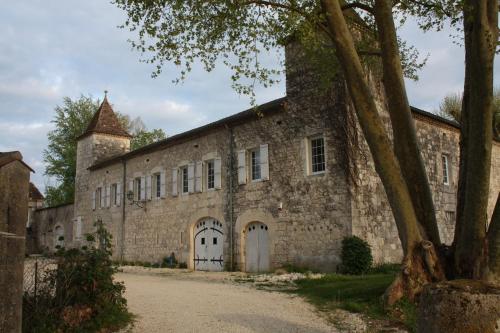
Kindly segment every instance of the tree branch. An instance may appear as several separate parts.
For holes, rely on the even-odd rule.
[[[341,8],[344,12],[344,10],[353,9],[355,8],[363,10],[373,15],[374,14],[374,10],[372,7],[362,3],[358,2],[352,2],[350,3],[343,4]]]

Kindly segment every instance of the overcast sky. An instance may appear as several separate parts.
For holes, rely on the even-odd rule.
[[[109,90],[109,99],[116,110],[134,117],[140,116],[148,128],[162,128],[169,136],[249,108],[249,98],[237,95],[231,88],[230,73],[222,67],[208,74],[197,67],[183,84],[177,85],[171,83],[178,73],[170,67],[158,78],[151,78],[152,66],[139,62],[140,55],[132,50],[127,40],[131,35],[126,31],[117,28],[125,19],[124,13],[108,2],[96,0],[77,1],[73,0],[22,0],[22,1],[0,1],[0,151],[20,150],[27,163],[35,169],[32,179],[42,191],[49,181],[43,174],[42,150],[47,146],[46,134],[52,127],[51,120],[54,115],[54,107],[61,103],[64,96],[76,98],[83,94],[102,99],[104,90]],[[449,37],[449,31],[423,34],[411,23],[400,33],[424,54],[429,54],[427,65],[420,73],[420,81],[407,83],[411,105],[430,111],[437,109],[440,101],[447,93],[460,91],[463,83],[463,49],[453,44]],[[284,82],[274,87],[257,91],[257,102],[265,102],[285,95]],[[280,60],[277,55],[267,60],[276,63]],[[499,66],[495,66],[495,77],[499,75]]]

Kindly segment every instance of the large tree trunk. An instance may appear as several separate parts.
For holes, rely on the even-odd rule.
[[[488,196],[490,184],[490,173],[492,144],[493,94],[493,65],[498,35],[498,0],[466,0],[464,4],[464,30],[466,57],[466,81],[464,85],[464,114],[461,145],[462,157],[468,161],[461,164],[461,168],[459,185],[458,216],[454,244],[455,258],[455,269],[458,277],[473,279],[481,278],[485,263],[485,244],[487,217]]]
[[[500,194],[499,192],[497,199],[494,211],[492,216],[487,235],[488,253],[488,264],[485,270],[484,274],[484,278],[489,281],[496,283],[500,285]]]
[[[376,106],[375,100],[370,89],[350,32],[345,20],[338,0],[322,0],[322,6],[326,14],[328,28],[335,46],[336,54],[345,75],[348,89],[354,105],[359,122],[373,158],[376,170],[383,183],[396,223],[405,258],[404,261],[405,267],[399,279],[400,283],[396,282],[390,290],[387,298],[391,304],[402,296],[407,296],[411,299],[419,292],[424,284],[434,280],[436,271],[439,279],[439,266],[436,270],[435,260],[436,256],[432,244],[426,244],[422,236],[410,194],[391,144]],[[421,247],[427,249],[422,252]]]
[[[388,109],[391,120],[394,139],[394,149],[397,157],[405,180],[411,195],[413,206],[419,222],[425,231],[424,237],[430,240],[437,248],[441,245],[433,199],[423,159],[419,149],[414,121],[406,93],[397,38],[392,9],[392,0],[376,0],[374,13],[378,31],[378,41],[381,48],[381,55],[383,67],[383,79],[388,105]]]

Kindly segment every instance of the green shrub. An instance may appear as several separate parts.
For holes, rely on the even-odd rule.
[[[178,264],[178,268],[183,269],[187,269],[187,263],[185,262],[181,262]]]
[[[148,267],[152,267],[152,264],[149,262],[144,262],[143,267],[150,268]]]
[[[299,266],[289,263],[282,266],[282,267],[286,272],[291,273],[306,273],[311,270],[305,267]]]
[[[173,252],[168,256],[164,257],[161,264],[161,267],[174,268],[176,268],[178,263],[174,253]]]
[[[340,267],[340,271],[344,274],[359,275],[367,273],[370,269],[372,265],[373,259],[371,252],[371,249],[367,242],[355,236],[351,236],[349,237],[345,237],[342,242],[342,250],[341,255],[342,259],[342,263]]]
[[[160,264],[158,263],[154,263],[150,266],[153,268],[159,268],[160,266]]]
[[[113,277],[117,270],[111,259],[111,236],[102,225],[99,220],[95,225],[97,229],[96,233],[87,235],[88,245],[81,248],[68,249],[62,248],[57,251],[56,255],[57,267],[42,274],[39,280],[37,293],[25,293],[23,300],[23,332],[34,332],[38,333],[53,332],[102,332],[115,331],[128,325],[133,319],[127,308],[127,302],[123,295],[125,288],[123,283],[115,281]]]

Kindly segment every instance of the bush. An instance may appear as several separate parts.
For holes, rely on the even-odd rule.
[[[117,330],[129,324],[133,319],[127,308],[127,302],[123,295],[125,288],[123,283],[114,281],[113,276],[117,271],[111,259],[111,235],[106,231],[101,222],[94,224],[97,228],[96,233],[87,235],[87,246],[67,250],[63,248],[59,249],[56,254],[57,268],[45,273],[38,283],[39,287],[37,294],[25,293],[23,301],[23,332],[108,332]]]
[[[373,259],[371,252],[371,249],[367,242],[355,236],[345,237],[342,242],[342,250],[341,255],[342,259],[342,263],[340,267],[340,271],[344,274],[359,275],[367,273],[370,269],[372,265]]]
[[[187,269],[188,267],[186,262],[181,262],[178,264],[178,268],[183,269]]]
[[[161,264],[161,267],[174,268],[176,268],[178,263],[174,253],[172,252],[170,256],[164,257]]]

